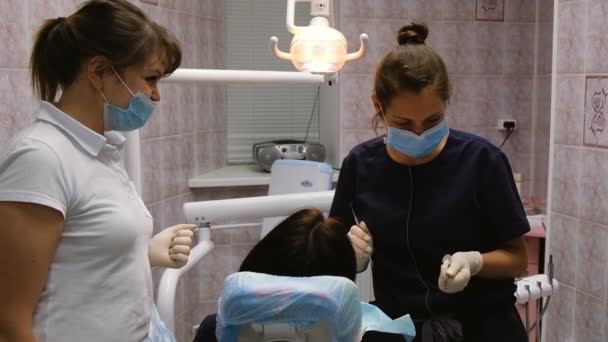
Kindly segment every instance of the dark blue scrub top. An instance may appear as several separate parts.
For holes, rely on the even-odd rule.
[[[497,249],[505,242],[523,235],[530,229],[513,177],[511,167],[504,153],[485,139],[452,129],[443,151],[430,163],[410,167],[399,164],[389,157],[383,137],[374,138],[355,147],[343,161],[330,216],[337,217],[350,227],[354,222],[350,206],[351,202],[359,219],[366,222],[373,237],[375,250],[372,257],[374,287],[376,300],[375,304],[393,318],[406,314],[422,318],[429,316],[425,303],[427,291],[417,275],[416,267],[429,290],[428,303],[432,314],[481,314],[502,309],[512,310],[515,290],[513,279],[495,280],[473,277],[463,292],[445,295],[437,286],[442,256],[460,251],[479,251],[483,253]],[[406,220],[410,203],[411,209],[409,225],[409,251],[407,246]]]

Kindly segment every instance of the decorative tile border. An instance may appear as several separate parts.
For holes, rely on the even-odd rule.
[[[608,148],[608,129],[606,126],[606,121],[608,117],[608,76],[587,76],[585,88],[585,102],[583,132],[583,142],[585,146]]]
[[[504,0],[476,0],[476,21],[504,21]]]

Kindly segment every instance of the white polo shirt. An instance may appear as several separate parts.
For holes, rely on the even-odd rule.
[[[64,229],[49,270],[48,278],[35,312],[34,322],[37,341],[61,342],[82,341],[142,341],[147,336],[153,295],[150,267],[147,255],[147,244],[152,234],[152,218],[128,177],[119,155],[119,149],[125,138],[117,132],[108,132],[104,137],[89,129],[47,102],[43,102],[35,123],[12,140],[0,153],[0,201],[11,201],[37,203],[57,210],[64,215]]]

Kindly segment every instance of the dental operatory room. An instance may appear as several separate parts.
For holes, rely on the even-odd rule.
[[[608,0],[0,0],[0,303],[0,342],[608,342],[608,133],[605,129],[608,109]]]

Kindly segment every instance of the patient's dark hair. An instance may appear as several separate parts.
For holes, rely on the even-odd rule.
[[[316,209],[304,209],[293,213],[266,235],[249,253],[241,265],[240,271],[246,271],[284,276],[318,276],[322,275],[341,276],[354,281],[356,274],[356,261],[354,251],[347,236],[348,230],[341,222],[331,218],[324,218],[323,213]]]

